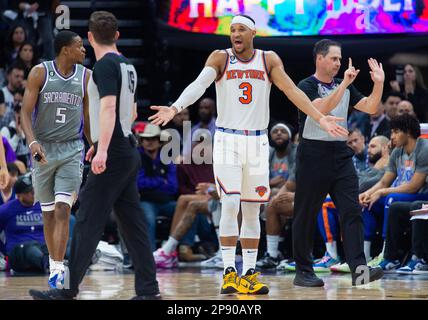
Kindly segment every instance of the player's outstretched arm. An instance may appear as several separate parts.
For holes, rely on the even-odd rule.
[[[304,92],[298,88],[286,73],[282,62],[278,55],[272,51],[266,55],[268,67],[269,68],[272,81],[291,101],[294,104],[301,110],[320,124],[321,128],[328,132],[332,136],[347,136],[348,132],[347,130],[336,123],[344,120],[345,119],[331,116],[325,116],[318,110],[314,106]]]
[[[370,69],[370,74],[371,78],[374,83],[373,87],[372,92],[369,96],[360,100],[354,107],[355,109],[371,114],[377,113],[377,108],[381,100],[382,94],[383,94],[383,90],[385,75],[383,68],[382,63],[378,63],[376,59],[370,58],[368,62]]]
[[[32,128],[32,115],[35,107],[37,103],[39,92],[43,86],[46,74],[45,68],[40,64],[32,68],[29,74],[23,100],[21,112],[21,118],[22,128],[25,134],[26,140],[29,146],[31,153],[32,157],[40,156],[40,163],[47,163],[46,158],[41,146],[35,139],[34,134]]]
[[[209,86],[216,80],[223,70],[222,69],[226,63],[227,53],[223,51],[216,50],[209,56],[203,69],[197,78],[191,84],[187,86],[178,99],[178,100],[173,103],[171,107],[163,106],[151,106],[151,109],[157,111],[157,113],[148,118],[153,124],[164,126],[179,112],[196,102],[204,93]]]

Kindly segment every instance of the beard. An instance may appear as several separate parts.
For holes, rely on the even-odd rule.
[[[285,151],[287,148],[289,144],[289,140],[286,140],[282,143],[277,143],[274,141],[272,141],[272,146],[275,150],[280,151]]]
[[[369,155],[368,159],[370,164],[373,164],[374,165],[382,156],[381,152],[379,152],[373,155]]]

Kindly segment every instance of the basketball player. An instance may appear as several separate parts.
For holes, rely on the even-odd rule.
[[[24,96],[21,116],[23,129],[29,145],[33,159],[33,181],[36,200],[40,202],[43,214],[44,234],[49,252],[50,262],[50,274],[48,282],[51,288],[62,287],[64,279],[64,265],[63,261],[69,236],[69,221],[71,208],[77,197],[82,178],[84,145],[82,140],[83,118],[87,118],[88,100],[86,90],[90,72],[82,64],[85,57],[85,52],[82,39],[74,32],[66,30],[58,33],[54,41],[56,57],[53,61],[46,61],[34,67],[30,72]],[[88,121],[86,121],[85,134],[90,143]]]
[[[4,147],[2,139],[0,139],[0,189],[3,190],[8,185],[9,179],[9,172],[8,172],[6,159]]]
[[[333,136],[347,135],[347,131],[336,124],[339,118],[322,115],[310,102],[306,95],[298,89],[285,72],[281,59],[276,53],[254,49],[253,40],[256,34],[255,21],[248,16],[238,15],[233,18],[230,28],[231,49],[214,51],[208,58],[204,68],[196,80],[185,89],[179,98],[171,107],[159,106],[151,107],[158,112],[149,118],[154,124],[165,125],[179,112],[199,99],[212,82],[216,81],[218,115],[213,154],[214,170],[218,192],[221,196],[222,209],[220,225],[220,235],[224,269],[223,284],[220,292],[225,294],[238,292],[252,294],[267,294],[269,290],[267,286],[257,280],[255,269],[260,233],[259,212],[261,203],[268,202],[270,193],[269,184],[269,146],[266,131],[269,120],[269,96],[272,82],[300,109],[311,117],[325,130]],[[235,266],[235,253],[238,234],[243,250],[243,265],[242,276],[238,278]],[[242,210],[242,227],[239,235],[237,216],[241,204]]]
[[[53,300],[74,299],[79,291],[79,284],[83,279],[104,230],[105,225],[113,209],[116,214],[117,222],[135,267],[135,290],[137,294],[133,299],[139,300],[160,299],[155,267],[145,217],[139,205],[139,194],[137,188],[137,176],[141,163],[140,156],[136,148],[136,141],[131,131],[131,127],[136,117],[136,98],[137,76],[135,69],[128,59],[120,54],[116,46],[116,42],[119,36],[117,20],[113,14],[105,11],[97,11],[90,14],[88,40],[94,49],[96,60],[88,86],[91,137],[94,144],[87,152],[86,159],[91,162],[91,169],[79,198],[80,204],[72,239],[69,270],[66,276],[70,286],[62,290],[54,289],[47,291],[30,290],[30,294],[34,299]]]

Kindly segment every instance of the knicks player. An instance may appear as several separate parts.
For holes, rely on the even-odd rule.
[[[214,170],[217,188],[221,195],[222,209],[219,230],[224,267],[223,284],[220,293],[227,294],[232,293],[267,294],[269,290],[267,286],[257,280],[255,269],[260,233],[259,212],[261,203],[268,202],[270,194],[268,157],[269,153],[267,130],[269,119],[269,96],[272,82],[300,109],[314,119],[325,131],[334,136],[346,135],[347,131],[336,124],[341,119],[329,116],[324,116],[313,106],[308,98],[293,82],[284,71],[283,63],[276,53],[254,49],[253,40],[256,34],[255,21],[248,16],[238,15],[233,18],[230,28],[231,49],[214,51],[208,58],[204,68],[196,80],[185,89],[179,98],[171,107],[159,106],[151,106],[157,113],[149,118],[154,124],[164,125],[172,119],[174,115],[195,102],[212,82],[216,82],[218,114],[213,154]],[[235,266],[235,252],[238,235],[241,243],[243,256],[243,266],[242,275],[238,277]],[[239,234],[237,217],[240,205],[242,209],[242,226]]]
[[[58,33],[54,41],[56,60],[43,62],[32,69],[29,75],[24,97],[21,116],[23,128],[33,159],[33,181],[36,200],[40,202],[43,214],[44,234],[50,257],[50,276],[48,282],[52,288],[61,287],[64,279],[64,266],[63,262],[69,233],[69,220],[71,208],[77,196],[80,186],[82,177],[84,144],[82,140],[83,118],[87,119],[88,98],[85,94],[90,73],[82,64],[85,57],[85,51],[82,40],[76,33],[66,30]],[[90,143],[89,128],[85,125],[85,134]]]

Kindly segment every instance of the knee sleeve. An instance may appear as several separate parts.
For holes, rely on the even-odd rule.
[[[241,204],[242,208],[242,222],[241,229],[240,238],[256,239],[260,239],[260,222],[259,218],[260,210],[260,203],[252,203],[244,202]]]
[[[230,195],[224,195],[221,200],[222,205],[221,212],[221,216],[220,220],[219,229],[220,237],[230,237],[239,235],[239,230],[237,218],[240,206],[240,196],[236,194]]]

